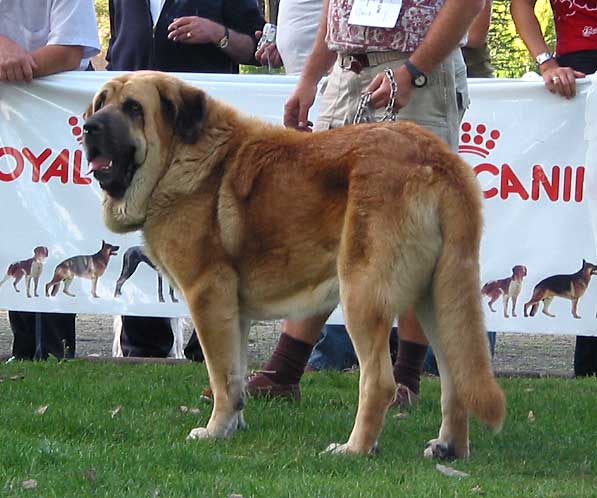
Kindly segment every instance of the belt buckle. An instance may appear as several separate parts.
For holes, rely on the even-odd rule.
[[[354,72],[354,73],[359,74],[363,68],[363,64],[353,56],[351,55],[343,57],[342,66],[343,69]]]

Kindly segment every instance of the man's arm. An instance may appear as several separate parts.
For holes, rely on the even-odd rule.
[[[437,67],[444,59],[450,55],[464,37],[472,22],[484,6],[485,0],[447,0],[431,25],[425,39],[412,54],[409,59],[420,71],[427,74]],[[409,103],[413,89],[411,81],[411,75],[403,64],[394,70],[397,87],[397,93],[394,110],[398,110]],[[376,76],[367,89],[372,92],[371,105],[375,108],[384,107],[390,99],[390,83],[382,72]]]
[[[82,46],[74,45],[46,45],[31,53],[31,55],[36,63],[36,68],[33,72],[33,77],[38,77],[65,71],[74,70],[79,68],[83,56],[84,50]]]
[[[169,32],[168,39],[185,44],[202,44],[209,43],[217,45],[224,36],[226,32],[226,27],[214,21],[204,18],[193,16],[188,16],[175,19],[168,28]],[[228,29],[228,45],[222,49],[232,60],[238,63],[248,63],[252,61],[255,48],[255,40],[249,35]]]
[[[551,52],[545,41],[539,22],[534,11],[536,0],[512,0],[510,9],[515,24],[519,34],[533,58],[542,53]],[[586,76],[582,72],[576,71],[571,68],[559,66],[555,59],[552,59],[539,65],[539,69],[542,75],[548,90],[553,93],[557,93],[567,98],[575,97],[576,89],[575,79]]]
[[[468,31],[468,34],[466,47],[475,48],[481,47],[487,40],[489,29],[491,23],[492,5],[492,0],[486,0],[483,8],[472,23]]]
[[[317,90],[317,85],[323,76],[327,73],[334,63],[336,57],[336,53],[330,50],[326,43],[328,10],[329,0],[324,0],[323,4],[320,24],[313,48],[302,71],[300,79],[294,92],[285,105],[284,112],[284,122],[285,126],[299,129],[305,131],[310,131],[311,124],[308,120],[308,113],[314,102]]]

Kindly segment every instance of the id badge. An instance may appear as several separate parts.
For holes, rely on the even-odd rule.
[[[348,22],[349,24],[375,27],[390,28],[395,27],[402,5],[402,0],[354,0]]]

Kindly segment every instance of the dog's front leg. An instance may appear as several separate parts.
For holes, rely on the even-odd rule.
[[[232,436],[238,428],[244,427],[242,412],[245,402],[244,384],[246,372],[246,360],[242,359],[246,351],[240,351],[247,340],[242,338],[248,331],[247,324],[239,318],[236,284],[226,285],[234,279],[227,279],[220,274],[211,281],[217,283],[185,294],[205,357],[214,401],[212,413],[206,427],[199,427],[192,430],[187,439],[223,438]]]

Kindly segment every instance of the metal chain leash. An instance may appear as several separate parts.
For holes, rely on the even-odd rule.
[[[384,73],[388,80],[390,85],[390,97],[380,121],[395,121],[397,118],[397,113],[394,109],[394,106],[397,94],[397,83],[396,83],[393,71],[390,67],[384,67]],[[373,122],[374,120],[372,116],[370,108],[369,109],[372,93],[373,92],[363,92],[360,97],[356,113],[352,124],[357,124],[365,122]]]

